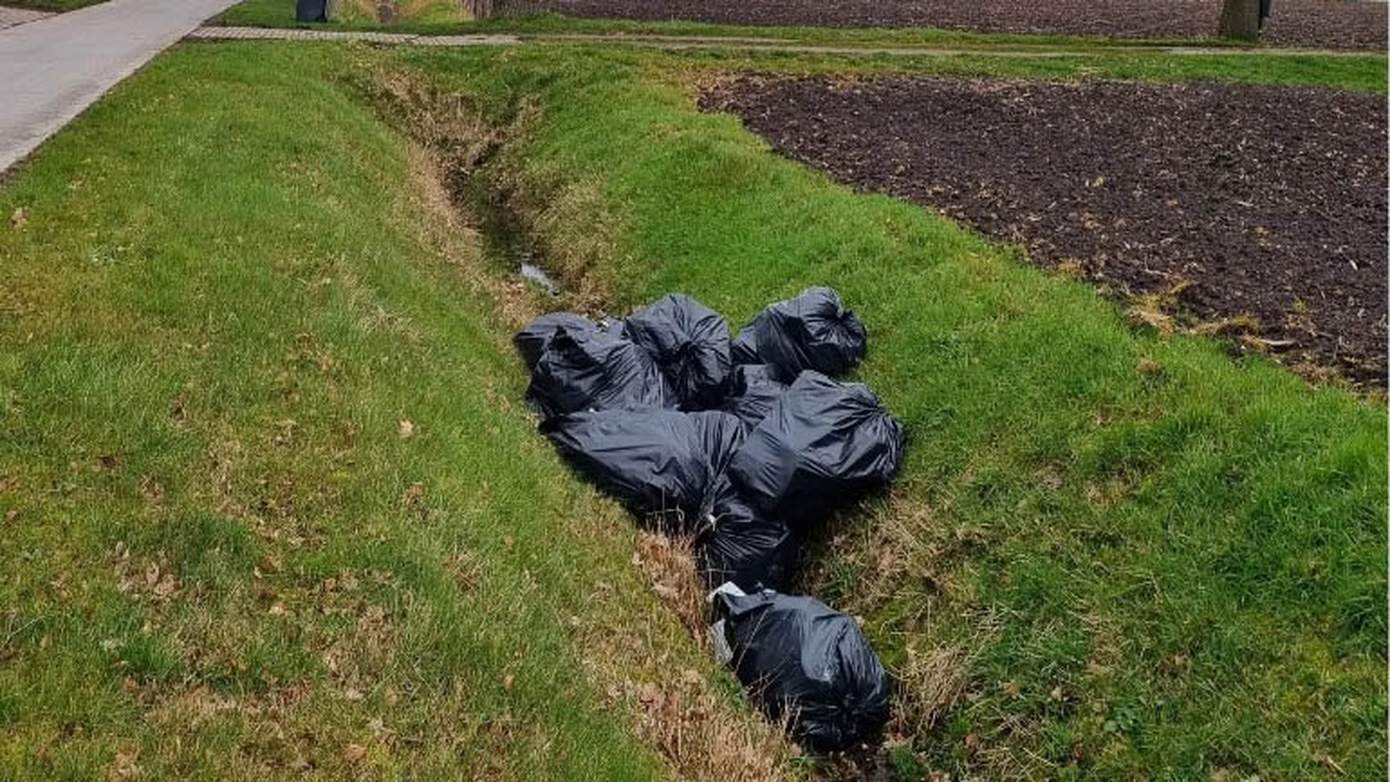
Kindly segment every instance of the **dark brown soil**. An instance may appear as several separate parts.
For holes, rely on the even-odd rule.
[[[1207,323],[1243,324],[1244,344],[1283,353],[1286,361],[1335,368],[1352,380],[1380,387],[1385,385],[1387,324],[1387,151],[1385,97],[1318,89],[1261,87],[1213,83],[1155,86],[1103,81],[1068,83],[891,77],[846,82],[815,78],[738,77],[701,97],[703,108],[733,112],[778,150],[859,189],[889,193],[940,210],[1000,240],[1021,243],[1035,263],[1069,268],[1124,294],[1172,294],[1172,306]]]
[[[1096,35],[1130,38],[1191,38],[1215,35],[1222,0],[540,0],[538,6],[572,16],[653,21],[676,19],[720,24],[852,27],[933,27],[995,33],[1040,33]],[[1270,44],[1288,46],[1386,50],[1387,42],[1387,4],[1349,0],[1275,0],[1263,39]]]

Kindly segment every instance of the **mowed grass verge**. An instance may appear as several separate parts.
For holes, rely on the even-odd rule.
[[[835,285],[871,328],[870,355],[860,373],[912,432],[908,462],[895,492],[831,526],[810,552],[805,589],[863,618],[878,648],[905,682],[894,763],[911,774],[933,769],[982,778],[1212,779],[1380,779],[1385,773],[1386,418],[1382,406],[1331,387],[1315,387],[1260,359],[1232,359],[1215,342],[1145,331],[1086,285],[1029,268],[1010,248],[991,245],[948,221],[889,198],[856,194],[771,153],[732,118],[695,110],[695,83],[715,76],[716,62],[619,51],[532,48],[497,51],[399,51],[389,56],[414,77],[463,94],[496,124],[523,127],[502,150],[491,173],[523,212],[550,265],[576,286],[605,291],[614,310],[683,290],[741,323],[766,302],[814,284]]]
[[[510,328],[469,236],[440,216],[411,147],[335,76],[350,71],[363,50],[321,45],[184,45],[161,57],[59,135],[0,188],[0,656],[0,779],[529,779],[772,778],[785,749],[653,594],[640,564],[667,554],[639,540],[625,514],[571,477],[538,436],[520,400],[526,378],[507,341]]]

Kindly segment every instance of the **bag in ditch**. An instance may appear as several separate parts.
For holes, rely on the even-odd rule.
[[[768,415],[747,434],[729,466],[729,474],[740,493],[765,515],[782,520],[794,530],[803,530],[827,516],[833,509],[891,481],[898,471],[906,443],[903,425],[883,408],[878,398],[863,384],[841,383],[816,372],[803,372],[774,405]]]
[[[770,366],[761,364],[736,365],[730,373],[729,392],[721,409],[739,417],[747,430],[756,427],[768,414],[776,402],[786,391],[787,385],[773,377]]]
[[[845,309],[837,291],[827,287],[811,287],[796,297],[769,305],[747,326],[739,332],[731,347],[733,361],[737,364],[768,364],[783,382],[792,382],[803,370],[812,370],[833,376],[841,374],[857,365],[867,350],[867,333],[865,327],[852,311]]]
[[[679,399],[668,387],[658,365],[642,348],[630,341],[600,330],[559,326],[544,343],[544,348],[536,362],[527,394],[529,400],[545,419],[578,411],[611,409],[629,406],[652,407],[675,407]]]
[[[789,731],[794,739],[820,751],[840,751],[876,737],[889,719],[891,680],[854,619],[808,597],[786,595],[769,590],[746,594],[728,584],[713,593],[715,622],[710,636],[720,660],[731,665],[737,677],[771,720],[788,719]]]
[[[707,525],[703,527],[696,543],[696,565],[706,584],[712,588],[730,581],[746,592],[764,588],[779,589],[785,586],[793,573],[798,554],[798,542],[784,523],[766,517],[737,495],[725,477],[710,512]]]
[[[724,318],[691,297],[683,294],[669,294],[626,318],[623,334],[646,350],[655,360],[685,409],[698,410],[713,407],[723,398],[731,365],[729,327]]]
[[[546,347],[559,330],[563,329],[572,334],[602,332],[599,324],[588,318],[574,313],[564,312],[555,312],[541,315],[530,322],[513,337],[513,343],[529,370],[534,370]]]
[[[716,411],[690,413],[656,408],[620,408],[563,415],[546,421],[540,429],[578,472],[626,506],[650,528],[677,532],[694,531],[709,515],[725,481],[721,479],[742,436],[742,427],[736,417]]]

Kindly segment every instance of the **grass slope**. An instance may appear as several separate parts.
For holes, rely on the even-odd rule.
[[[631,564],[638,543],[624,514],[567,475],[519,403],[525,381],[485,287],[443,259],[468,258],[469,246],[440,245],[411,177],[407,144],[333,77],[354,67],[347,48],[254,45],[184,46],[162,57],[59,135],[0,190],[0,530],[0,779],[376,778],[649,779],[671,776],[657,748],[638,740],[638,691],[679,712],[678,695],[708,719],[761,736],[762,720],[729,706],[734,688],[670,617]],[[717,698],[689,691],[691,680],[718,684]],[[666,691],[672,672],[688,671],[683,691]],[[776,747],[749,761],[770,768]],[[694,767],[668,751],[678,772]]]
[[[929,767],[985,777],[1132,779],[1381,779],[1385,773],[1386,418],[1383,409],[1335,388],[1314,388],[1260,359],[1235,361],[1212,342],[1137,330],[1088,286],[1042,273],[941,218],[888,198],[854,194],[771,154],[730,117],[702,115],[693,109],[691,62],[625,52],[588,53],[531,48],[500,51],[401,51],[395,54],[416,72],[469,95],[499,121],[522,105],[539,106],[527,132],[503,151],[498,175],[515,192],[552,264],[627,307],[679,289],[742,322],[768,301],[817,283],[837,286],[871,329],[871,353],[860,374],[908,424],[913,439],[902,480],[892,495],[832,527],[814,553],[807,589],[863,617],[879,649],[905,679],[909,707],[900,724],[918,751],[894,755],[902,768]]]

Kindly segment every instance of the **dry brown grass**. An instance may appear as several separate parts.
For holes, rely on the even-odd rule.
[[[616,238],[620,233],[620,219],[608,209],[596,178],[547,184],[533,172],[522,173],[521,162],[505,147],[492,174],[494,187],[505,193],[539,251],[547,270],[563,282],[575,307],[587,311],[598,310],[611,301],[614,287],[613,269],[631,266],[615,258],[619,252]],[[537,111],[522,111],[521,128],[533,121]]]
[[[669,536],[646,531],[640,531],[638,550],[634,557],[634,564],[645,576],[652,590],[694,636],[701,637],[708,624],[706,592],[697,572],[692,542],[689,538]]]
[[[500,278],[487,269],[479,247],[476,230],[465,217],[446,189],[441,173],[445,167],[438,155],[419,145],[413,145],[410,157],[410,174],[417,187],[414,206],[432,217],[424,225],[431,245],[439,248],[451,265],[456,268],[470,292],[490,299],[505,326],[513,331],[540,314],[540,305],[522,280]]]
[[[648,615],[625,614],[610,585],[602,584],[592,599],[603,607],[583,618],[573,617],[571,621],[584,666],[603,691],[610,706],[632,713],[636,735],[659,751],[679,778],[712,782],[769,782],[786,779],[787,763],[796,751],[784,738],[780,728],[715,689],[711,679],[719,675],[710,656],[687,662],[651,650],[671,647],[657,635],[671,626]],[[688,543],[647,532],[638,532],[633,564],[656,597],[655,604],[671,609],[703,648],[705,641],[704,591],[695,572]],[[619,517],[623,512],[613,505],[610,512]]]
[[[954,708],[966,691],[969,684],[970,654],[955,644],[943,644],[921,652],[909,646],[907,663],[894,672],[904,697],[895,700],[892,731],[908,736],[926,736],[936,729],[946,715]]]
[[[509,150],[521,146],[505,142],[525,135],[539,119],[539,107],[533,103],[522,104],[507,126],[490,125],[465,95],[441,92],[409,74],[381,72],[374,81],[375,96],[384,113],[411,135],[434,159],[420,171],[434,170],[438,187],[428,185],[430,203],[439,214],[453,213],[452,221],[475,231],[480,222],[469,214],[461,192],[470,180],[481,177],[488,191],[501,199],[537,252],[548,274],[560,281],[565,289],[563,304],[573,311],[601,313],[612,298],[612,270],[617,249],[618,219],[607,210],[596,180],[544,185],[533,171],[522,177],[520,162]]]

